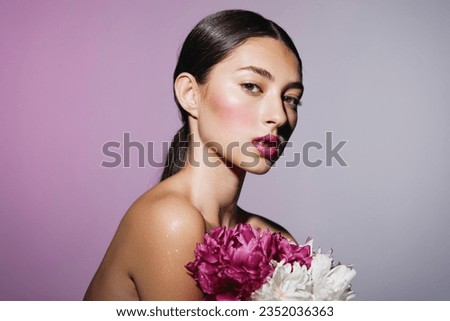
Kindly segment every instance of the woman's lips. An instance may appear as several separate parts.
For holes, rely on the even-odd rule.
[[[280,141],[280,140],[277,135],[268,134],[267,135],[254,138],[252,141],[252,143],[258,151],[262,157],[272,160],[275,160],[278,156]]]

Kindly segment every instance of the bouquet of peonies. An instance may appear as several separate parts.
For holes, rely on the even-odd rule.
[[[197,245],[195,251],[195,260],[185,265],[203,292],[206,300],[349,300],[354,296],[350,282],[356,273],[352,266],[334,264],[330,254],[313,253],[311,240],[304,245],[297,245],[291,243],[279,233],[272,233],[268,230],[261,233],[260,229],[254,229],[248,224],[238,224],[235,228],[217,227],[204,236],[204,243]]]

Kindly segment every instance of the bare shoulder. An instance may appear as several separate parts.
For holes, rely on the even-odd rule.
[[[268,229],[272,232],[279,232],[285,237],[289,240],[297,243],[294,237],[283,227],[277,223],[269,219],[257,214],[251,213],[242,210],[242,221],[251,225],[255,228],[259,228],[263,231]]]
[[[194,251],[196,244],[202,242],[206,231],[204,219],[200,212],[181,195],[174,193],[165,193],[154,195],[147,195],[135,202],[124,217],[119,229],[123,230],[129,241],[127,247],[130,264],[127,268],[136,285],[140,298],[146,300],[181,300],[200,299],[201,295],[194,281],[187,273],[185,265],[194,258]]]
[[[200,212],[188,202],[186,198],[170,189],[156,187],[143,195],[129,208],[121,221],[114,237],[96,274],[87,292],[86,298],[97,300],[120,300],[129,299],[152,300],[198,300],[202,298],[201,292],[197,287],[195,282],[187,272],[185,265],[194,259],[194,250],[197,243],[202,242],[205,231],[205,222]],[[130,293],[126,297],[124,293]]]
[[[195,237],[199,235],[203,236],[205,232],[205,223],[203,217],[199,211],[182,195],[172,192],[162,192],[158,191],[155,193],[143,194],[130,208],[125,215],[121,223],[122,227],[126,230],[130,228],[130,232],[141,232],[152,237],[164,233],[169,233],[171,237],[183,236],[184,239],[191,237]],[[178,235],[181,231],[183,235]]]

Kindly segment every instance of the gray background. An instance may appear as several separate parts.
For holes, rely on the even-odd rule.
[[[448,126],[450,101],[449,81],[450,65],[450,2],[440,1],[304,1],[296,7],[301,14],[296,18],[292,10],[266,13],[276,21],[280,21],[292,35],[298,45],[304,64],[304,80],[306,89],[297,129],[292,138],[295,146],[285,153],[285,159],[292,159],[293,152],[301,152],[302,145],[309,141],[317,141],[325,146],[325,131],[333,131],[334,145],[340,140],[348,140],[339,153],[350,166],[341,168],[334,160],[333,166],[286,168],[279,166],[264,177],[248,177],[241,203],[259,212],[284,214],[280,219],[296,236],[299,242],[311,235],[322,249],[334,248],[334,257],[346,263],[353,263],[358,271],[353,285],[359,300],[450,300],[450,282],[448,278],[450,259],[447,249],[450,242],[449,228],[450,224],[450,173],[448,165],[450,131]],[[320,150],[314,156],[324,159],[324,151]]]

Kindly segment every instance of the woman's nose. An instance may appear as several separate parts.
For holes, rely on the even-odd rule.
[[[276,99],[271,99],[267,101],[264,107],[264,123],[271,126],[278,128],[284,125],[287,121],[287,117],[285,109],[282,101],[279,97]]]

